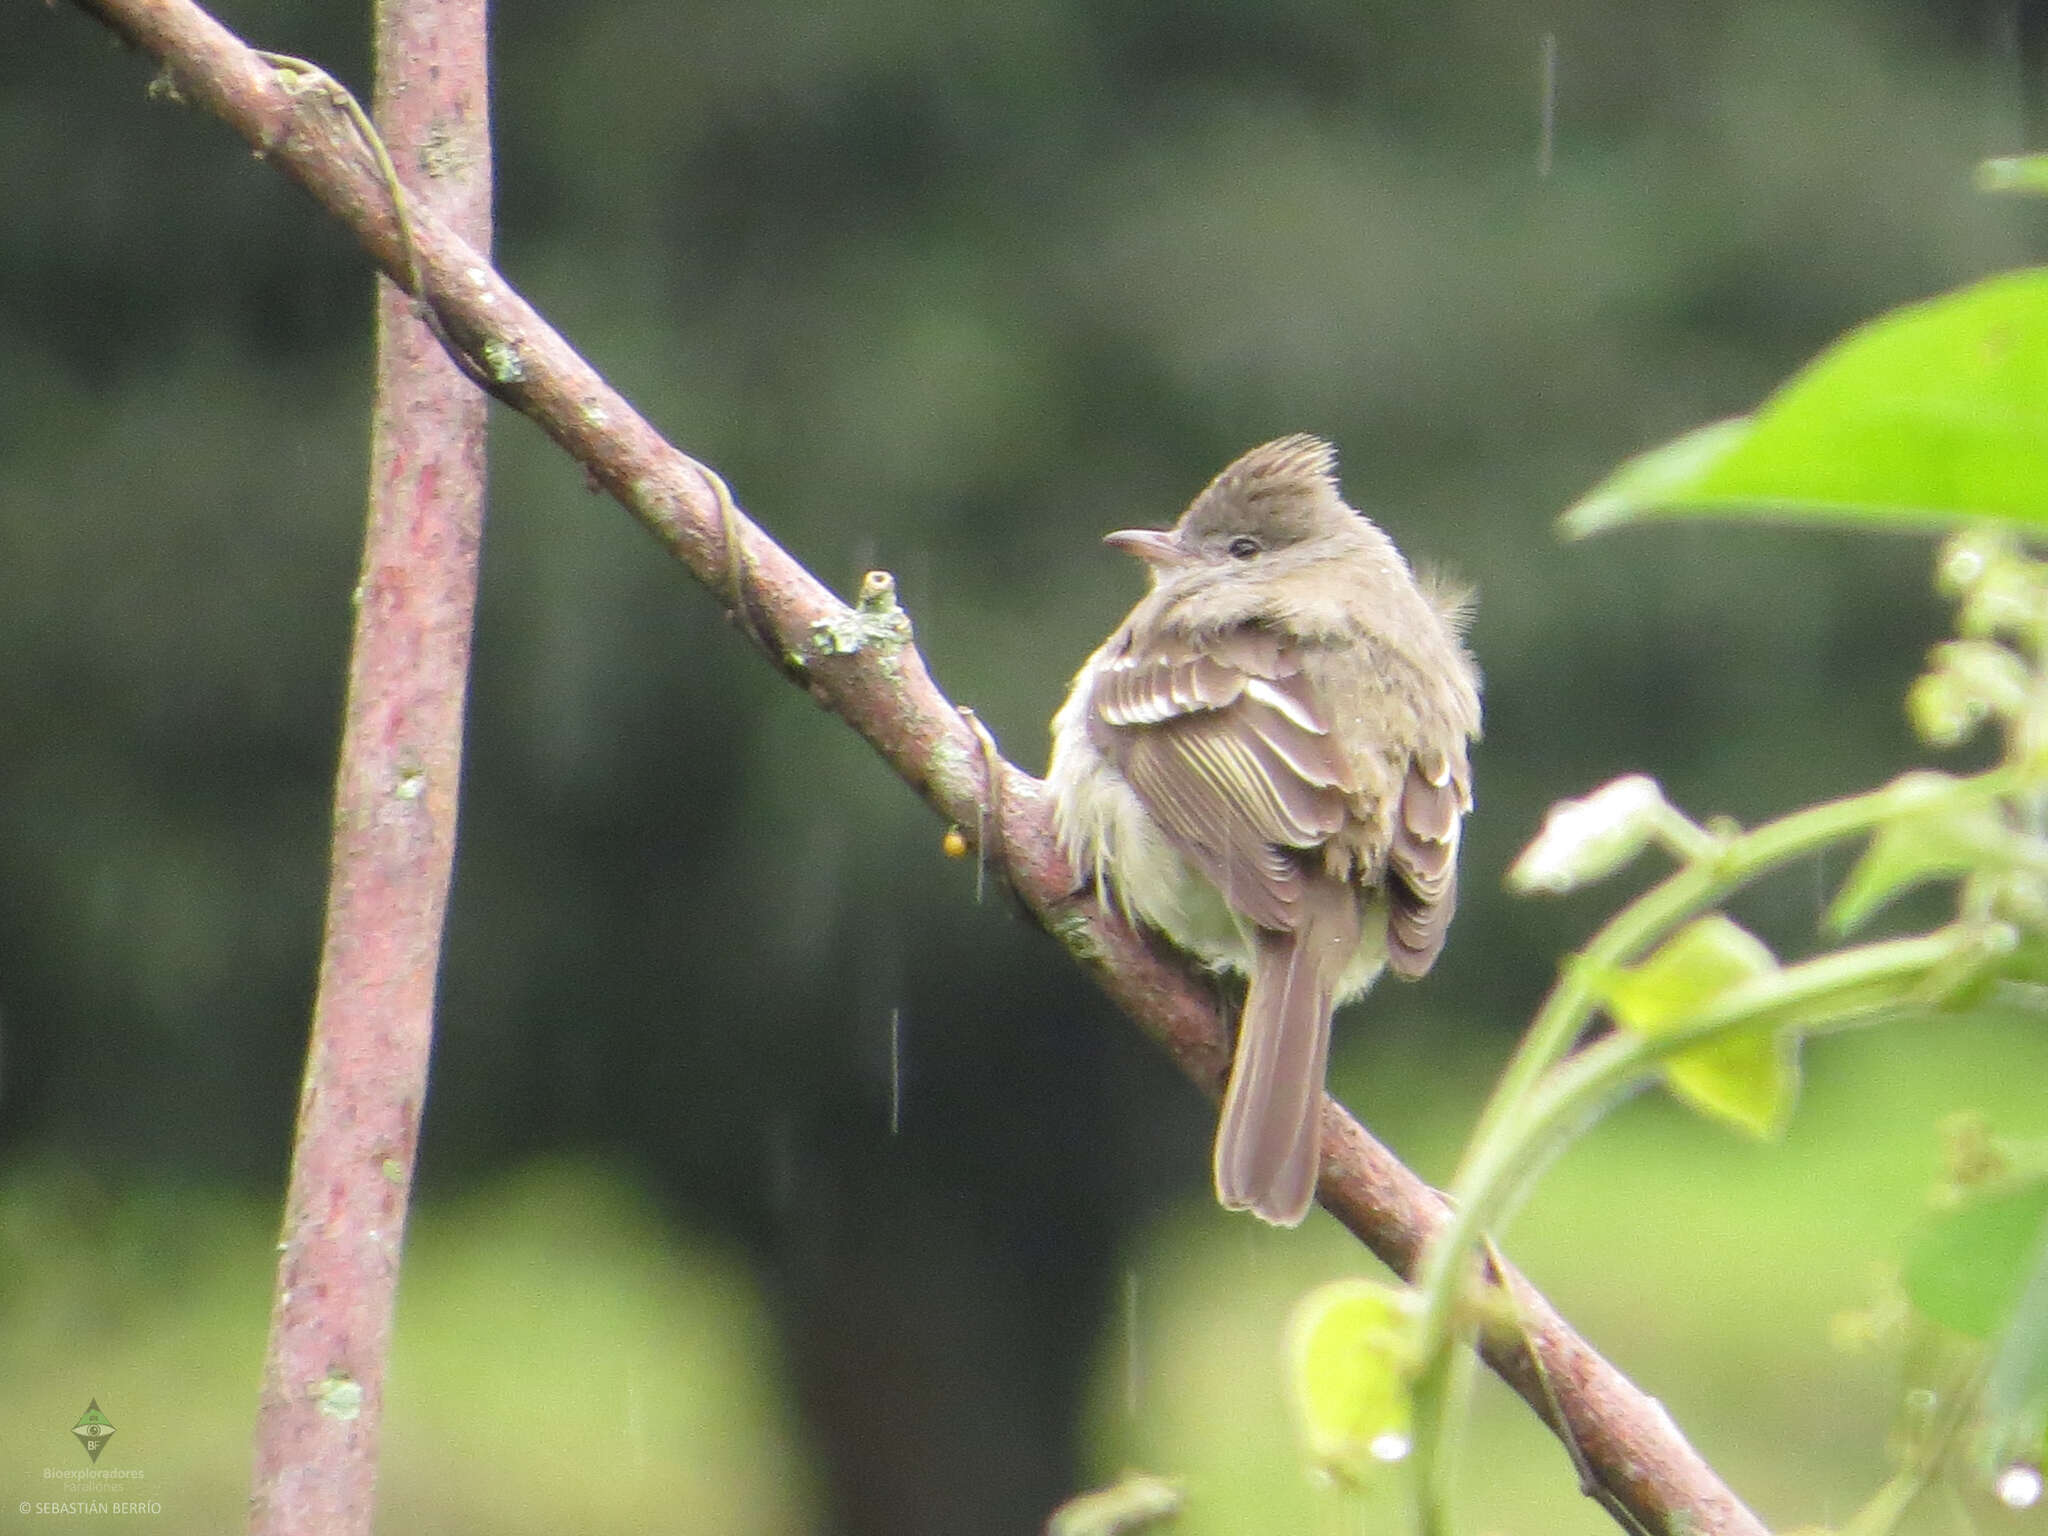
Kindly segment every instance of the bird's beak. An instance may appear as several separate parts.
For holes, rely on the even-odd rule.
[[[1152,566],[1182,563],[1186,558],[1186,551],[1172,530],[1134,529],[1111,532],[1105,536],[1103,542],[1112,547],[1136,556]]]

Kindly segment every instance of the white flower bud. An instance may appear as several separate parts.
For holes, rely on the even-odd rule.
[[[1609,875],[1657,838],[1676,814],[1667,803],[1657,782],[1643,774],[1620,777],[1579,799],[1563,801],[1552,807],[1541,830],[1509,870],[1508,883],[1515,891],[1564,893]]]

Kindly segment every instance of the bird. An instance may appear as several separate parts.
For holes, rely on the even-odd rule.
[[[1333,1009],[1365,993],[1385,968],[1411,980],[1427,973],[1441,951],[1456,902],[1459,837],[1473,803],[1470,745],[1480,736],[1480,673],[1464,642],[1470,595],[1432,574],[1418,577],[1387,534],[1343,499],[1331,443],[1297,433],[1251,448],[1216,476],[1169,529],[1124,529],[1104,539],[1146,565],[1151,588],[1080,669],[1054,720],[1047,776],[1056,837],[1083,885],[1209,967],[1249,979],[1212,1158],[1218,1202],[1280,1226],[1299,1225],[1313,1201],[1320,1171],[1322,1097]]]

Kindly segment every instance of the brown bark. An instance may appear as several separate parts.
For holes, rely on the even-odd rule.
[[[380,278],[369,504],[337,781],[326,927],[258,1414],[250,1528],[258,1536],[369,1536],[383,1398],[405,1220],[426,1083],[441,938],[454,851],[462,732],[483,510],[486,405],[396,287]],[[376,15],[377,123],[414,208],[431,210],[481,252],[490,248],[488,97],[482,0],[381,0]]]

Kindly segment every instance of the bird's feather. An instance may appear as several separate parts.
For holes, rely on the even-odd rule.
[[[1405,779],[1388,856],[1389,875],[1388,962],[1397,974],[1413,978],[1426,973],[1442,949],[1456,902],[1456,861],[1462,818],[1470,804],[1469,774],[1460,755],[1454,760],[1448,754],[1437,758],[1428,772],[1421,757],[1412,762]]]
[[[1248,628],[1198,652],[1179,637],[1163,636],[1112,661],[1097,683],[1093,710],[1105,750],[1177,848],[1255,924],[1277,930],[1293,930],[1309,869],[1289,851],[1319,848],[1346,824],[1349,780],[1345,759],[1302,670],[1289,664],[1270,635]]]

